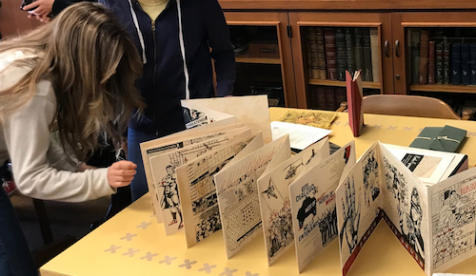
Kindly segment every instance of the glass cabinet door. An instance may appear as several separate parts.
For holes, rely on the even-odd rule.
[[[237,96],[250,95],[258,95],[263,94],[268,96],[268,101],[270,106],[286,107],[297,107],[294,86],[294,81],[292,77],[292,66],[291,51],[289,47],[283,46],[290,43],[283,43],[283,40],[289,41],[286,32],[287,18],[286,14],[274,13],[225,13],[230,30],[232,43],[235,47],[236,73],[236,77],[233,95]],[[286,69],[291,71],[290,77],[287,76]]]
[[[291,13],[291,21],[297,32],[297,37],[293,38],[293,48],[295,60],[295,67],[299,106],[310,109],[327,110],[337,110],[342,102],[346,102],[346,70],[353,75],[359,70],[363,81],[364,95],[387,93],[393,93],[391,74],[388,86],[384,86],[386,73],[382,70],[388,66],[392,70],[391,51],[388,40],[382,38],[382,34],[390,35],[390,30],[384,29],[382,17],[378,14],[369,17],[365,16],[354,17],[349,14]],[[362,18],[371,19],[367,22],[353,21]],[[386,22],[385,27],[391,25]]]
[[[393,15],[392,19],[396,25],[395,42],[400,46],[396,54],[396,73],[399,77],[395,87],[405,94],[427,96],[439,98],[449,104],[460,117],[465,109],[476,110],[476,24],[474,20],[476,13],[448,13],[419,13],[415,14],[401,13]],[[442,19],[446,22],[437,22]]]

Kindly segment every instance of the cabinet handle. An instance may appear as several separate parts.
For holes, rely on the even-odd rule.
[[[400,57],[399,48],[399,40],[396,40],[395,43],[395,51],[396,57]]]
[[[385,56],[388,57],[389,57],[388,49],[389,45],[389,43],[387,39],[384,44],[384,48]]]

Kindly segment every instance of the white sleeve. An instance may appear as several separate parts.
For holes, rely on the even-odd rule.
[[[73,172],[77,172],[79,162],[75,156],[71,152],[69,147],[66,147],[66,153],[63,148],[56,133],[50,133],[50,143],[49,148],[47,154],[47,159],[51,167],[59,170],[63,170]]]
[[[94,199],[114,193],[114,189],[109,186],[107,179],[107,169],[88,170],[80,173],[58,170],[52,167],[47,158],[50,145],[49,125],[55,113],[55,105],[47,95],[37,95],[24,106],[13,113],[3,117],[2,121],[6,143],[12,163],[13,173],[17,186],[21,193],[34,198],[70,202],[80,202]],[[42,82],[37,85],[37,89],[45,94],[53,93],[50,82]]]

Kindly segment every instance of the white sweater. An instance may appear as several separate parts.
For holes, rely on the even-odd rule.
[[[109,186],[107,179],[107,169],[88,170],[84,172],[76,172],[77,165],[70,161],[76,158],[67,158],[66,154],[50,133],[49,125],[53,120],[56,109],[56,98],[51,83],[47,81],[42,81],[37,84],[37,91],[34,97],[25,105],[13,113],[1,117],[0,126],[0,165],[10,158],[12,162],[13,174],[18,188],[22,194],[39,199],[64,201],[69,202],[80,202],[94,199],[114,193],[114,189]],[[19,51],[0,54],[0,91],[15,85],[30,69],[16,66],[7,66],[15,60],[24,58],[30,55]]]

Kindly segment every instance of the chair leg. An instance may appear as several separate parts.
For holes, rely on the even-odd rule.
[[[38,217],[40,227],[43,239],[45,245],[52,243],[54,240],[53,235],[49,221],[45,205],[43,200],[35,199],[33,199],[33,203]]]

